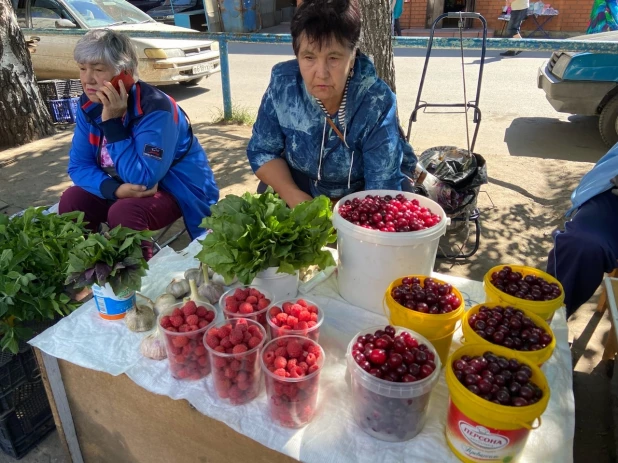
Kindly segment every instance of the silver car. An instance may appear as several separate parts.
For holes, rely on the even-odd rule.
[[[32,60],[37,79],[79,79],[79,69],[73,59],[73,50],[80,36],[65,35],[50,33],[42,29],[82,29],[107,28],[123,32],[140,31],[158,32],[177,31],[188,32],[188,29],[159,23],[140,10],[124,0],[13,0],[20,27],[32,29],[26,33],[26,38],[39,39]],[[139,76],[141,80],[156,85],[179,83],[189,85],[195,84],[202,79],[220,71],[218,43],[206,40],[155,38],[131,38],[137,49],[139,61]]]

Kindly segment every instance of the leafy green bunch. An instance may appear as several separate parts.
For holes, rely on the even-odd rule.
[[[202,242],[203,249],[196,257],[230,282],[235,274],[243,284],[250,284],[258,273],[271,267],[278,267],[278,272],[293,274],[296,270],[311,265],[318,265],[321,269],[335,264],[332,254],[322,248],[327,244],[335,241],[336,237],[331,220],[331,202],[326,196],[320,196],[302,203],[291,209],[269,188],[265,194],[245,193],[242,197],[229,195],[211,207],[211,216],[204,219],[200,227],[212,230]]]
[[[68,276],[65,283],[75,288],[79,288],[96,284],[103,287],[108,282],[117,295],[124,290],[140,290],[142,277],[145,276],[148,265],[142,254],[141,241],[150,239],[153,233],[146,231],[135,231],[124,227],[118,226],[113,229],[102,234],[92,234],[84,241],[73,248],[68,257]]]
[[[21,216],[10,219],[4,215],[0,216],[0,348],[17,353],[19,340],[28,340],[32,335],[32,330],[23,326],[25,322],[39,322],[67,315],[77,308],[81,304],[72,300],[65,291],[65,282],[70,250],[84,241],[84,235],[87,231],[83,222],[84,213],[76,212],[62,215],[45,213],[46,208],[32,208],[27,209]]]

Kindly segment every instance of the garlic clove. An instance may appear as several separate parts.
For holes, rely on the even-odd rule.
[[[184,279],[173,279],[167,287],[165,291],[178,299],[182,298],[190,292],[190,287],[188,281]]]
[[[148,306],[138,304],[128,310],[124,318],[125,324],[131,331],[138,332],[149,331],[155,326],[156,318],[153,309]]]
[[[162,337],[158,328],[155,332],[148,335],[143,338],[140,344],[140,351],[143,356],[152,359],[157,360],[161,360],[167,357],[165,342]]]
[[[201,268],[191,268],[193,269],[189,269],[184,273],[184,277],[187,281],[191,280],[195,280],[198,286],[202,284],[204,281],[204,276]]]
[[[164,293],[157,297],[154,303],[154,311],[157,316],[162,313],[166,311],[169,307],[179,302],[174,296],[168,293]]]

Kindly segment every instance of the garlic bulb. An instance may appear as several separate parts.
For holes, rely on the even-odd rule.
[[[165,291],[178,299],[183,297],[190,292],[190,287],[188,281],[184,279],[173,279],[167,287]]]
[[[161,360],[167,357],[165,342],[160,335],[159,329],[157,328],[154,333],[149,334],[143,338],[140,344],[140,351],[143,356],[152,359],[157,360]]]
[[[225,291],[223,286],[214,283],[210,281],[207,271],[207,266],[204,265],[202,268],[203,269],[204,281],[202,285],[200,285],[198,289],[197,286],[193,280],[189,281],[191,289],[192,299],[199,298],[203,299],[207,301],[211,304],[216,304],[221,296]]]
[[[227,285],[223,276],[217,273],[214,273],[212,277],[211,276],[212,283],[223,286],[228,286],[233,284],[237,282],[238,280],[236,276],[234,276],[233,280],[228,284]]]
[[[124,319],[125,320],[125,324],[131,331],[138,332],[149,331],[155,326],[156,317],[152,308],[146,305],[137,304],[127,312]]]
[[[174,296],[168,293],[163,293],[157,297],[154,303],[154,311],[157,316],[162,313],[166,310],[171,306],[179,302]]]
[[[201,268],[191,268],[193,269],[189,269],[184,273],[184,277],[187,281],[191,280],[195,280],[198,287],[204,282],[204,277]]]

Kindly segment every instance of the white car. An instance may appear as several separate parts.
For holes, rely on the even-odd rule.
[[[81,36],[70,35],[50,34],[42,29],[82,29],[107,28],[123,32],[140,31],[164,32],[171,31],[189,32],[189,29],[158,23],[143,12],[124,0],[13,0],[20,27],[31,29],[25,33],[26,38],[37,40],[36,52],[31,55],[35,74],[38,80],[49,79],[79,79],[79,70],[73,58],[73,51],[76,43]],[[192,85],[204,78],[220,71],[218,43],[206,40],[155,38],[131,38],[137,49],[139,61],[139,78],[147,83],[158,85],[177,83]]]

